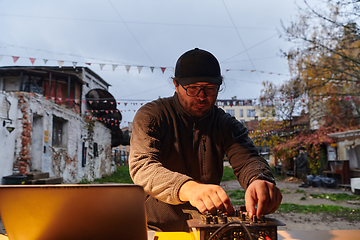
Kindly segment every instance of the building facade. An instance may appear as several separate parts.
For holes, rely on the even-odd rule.
[[[25,174],[36,172],[47,172],[52,177],[62,177],[64,182],[79,182],[83,180],[91,180],[110,174],[115,171],[116,167],[111,158],[111,148],[114,137],[112,129],[91,116],[92,109],[85,95],[93,89],[100,89],[107,90],[110,85],[88,68],[28,67],[0,67],[0,116],[2,127],[0,131],[0,150],[3,154],[0,158],[0,179],[5,176],[18,173]]]
[[[221,99],[217,100],[216,105],[220,108],[221,108],[239,121],[244,123],[245,122],[253,121],[257,120],[258,121],[262,120],[266,118],[264,108],[260,106],[260,105],[256,100],[252,99],[242,99],[242,100],[234,98],[235,99]]]

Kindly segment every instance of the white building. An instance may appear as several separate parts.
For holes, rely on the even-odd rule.
[[[247,122],[256,120],[260,121],[266,118],[264,110],[264,107],[262,107],[258,104],[256,100],[252,99],[242,99],[242,100],[234,98],[235,99],[218,99],[216,103],[216,105],[220,108],[221,108],[239,121],[242,122]]]
[[[85,95],[92,89],[98,89],[107,90],[109,86],[104,80],[88,68],[28,67],[0,67],[0,118],[1,122],[0,131],[0,179],[6,176],[18,173],[25,174],[36,172],[47,172],[52,177],[62,177],[64,182],[78,182],[82,180],[92,180],[112,173],[116,169],[111,157],[111,149],[114,138],[113,130],[89,115],[91,110]],[[16,127],[13,131],[9,132],[6,127]]]

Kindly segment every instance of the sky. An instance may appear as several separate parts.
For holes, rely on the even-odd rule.
[[[129,1],[115,0],[0,0],[0,66],[74,66],[72,65],[88,67],[110,84],[109,91],[116,99],[123,118],[121,127],[127,126],[132,119],[137,109],[147,102],[162,97],[172,96],[174,92],[173,80],[175,63],[181,54],[196,47],[211,52],[220,62],[224,83],[217,99],[230,99],[235,96],[239,99],[255,99],[259,97],[263,88],[262,81],[269,81],[277,85],[291,79],[287,61],[281,54],[281,50],[286,52],[297,46],[278,36],[282,29],[281,20],[286,25],[297,19],[298,12],[297,5],[303,6],[302,0],[180,0],[133,0]],[[310,5],[314,5],[317,0],[309,0]],[[15,63],[13,56],[19,57]]]

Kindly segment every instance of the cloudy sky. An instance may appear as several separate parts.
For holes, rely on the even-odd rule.
[[[79,66],[89,67],[111,85],[109,90],[120,104],[117,108],[122,111],[123,119],[122,127],[132,120],[134,114],[141,104],[159,97],[172,96],[174,89],[171,79],[176,61],[181,54],[196,47],[212,52],[220,62],[225,83],[218,99],[229,99],[234,96],[240,99],[259,98],[263,80],[279,84],[290,78],[287,62],[280,54],[280,50],[289,51],[294,45],[279,37],[282,20],[285,25],[298,17],[297,4],[302,5],[302,0],[250,0],[133,0],[129,1],[115,0],[64,0],[60,1],[50,0],[0,0],[0,66],[32,66],[30,58],[34,59],[33,66],[58,66],[58,61],[64,61],[63,66],[73,66],[73,61]],[[15,64],[13,56],[19,57]],[[309,0],[310,5],[317,0]],[[44,59],[48,60],[45,65]]]

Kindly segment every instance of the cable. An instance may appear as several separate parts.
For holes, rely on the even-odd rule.
[[[112,0],[108,0],[108,1],[120,19],[125,26],[128,30],[129,32],[140,47],[144,53],[150,61],[152,63],[153,63],[152,59],[150,57],[138,40],[134,34],[126,23],[123,19],[120,14],[115,7],[111,1]]]
[[[245,45],[237,28],[236,27],[235,23],[224,1],[225,0],[222,0],[222,1],[227,12],[232,23],[239,38],[242,45],[245,50],[246,53],[248,57],[250,62],[254,69],[256,69],[252,60],[248,51],[247,50],[246,46]],[[258,77],[260,81],[261,79],[258,73],[256,71],[256,73]]]
[[[245,224],[239,221],[232,221],[234,222],[229,222],[223,225],[214,232],[208,239],[209,240],[215,239],[216,235],[219,234],[219,236],[220,236],[230,230],[234,228],[235,227],[228,228],[228,226],[238,224],[240,224],[246,232],[249,237],[250,240],[252,240],[253,239],[251,234],[249,230],[248,229]],[[229,229],[226,229],[227,228]]]
[[[241,52],[233,56],[221,61],[221,63],[225,63],[225,62],[229,63],[230,62],[226,62],[229,60],[245,52],[246,52],[251,49],[265,42],[278,35],[279,34],[276,34],[272,36],[254,45],[249,48],[248,48]],[[252,61],[251,59],[248,60]]]

